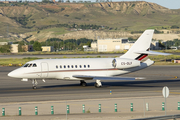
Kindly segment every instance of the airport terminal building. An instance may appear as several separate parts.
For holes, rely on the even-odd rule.
[[[121,51],[130,49],[130,47],[135,43],[133,42],[129,42],[128,38],[120,38],[114,39],[108,38],[110,39],[98,39],[97,42],[92,42],[91,44],[91,48],[98,51],[99,52],[106,52],[117,51]]]
[[[91,48],[88,49],[88,51],[93,51],[104,52],[119,51],[129,50],[132,46],[134,43],[133,41],[129,41],[128,38],[122,38],[114,39],[108,38],[110,39],[98,39],[97,42],[92,42],[91,44]],[[153,50],[159,50],[163,49],[159,46],[159,41],[152,41],[151,46],[150,44],[150,49]]]

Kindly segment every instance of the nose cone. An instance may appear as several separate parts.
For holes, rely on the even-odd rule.
[[[17,69],[13,71],[8,74],[9,77],[17,78],[21,78],[21,71],[20,71]]]
[[[9,73],[8,76],[11,77],[16,77],[16,72],[13,71]]]

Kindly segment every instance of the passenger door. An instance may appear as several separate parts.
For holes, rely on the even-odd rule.
[[[48,63],[42,62],[41,65],[41,78],[47,78],[48,76],[49,68],[48,67]]]

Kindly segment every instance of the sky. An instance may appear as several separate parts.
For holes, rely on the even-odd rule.
[[[172,9],[180,9],[180,0],[112,0],[113,2],[118,1],[141,1],[152,2],[160,5],[167,8]]]

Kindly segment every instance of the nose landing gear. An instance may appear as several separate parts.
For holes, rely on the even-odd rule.
[[[32,81],[33,87],[31,88],[36,89],[37,89],[37,85],[38,83],[36,79],[33,79]]]

